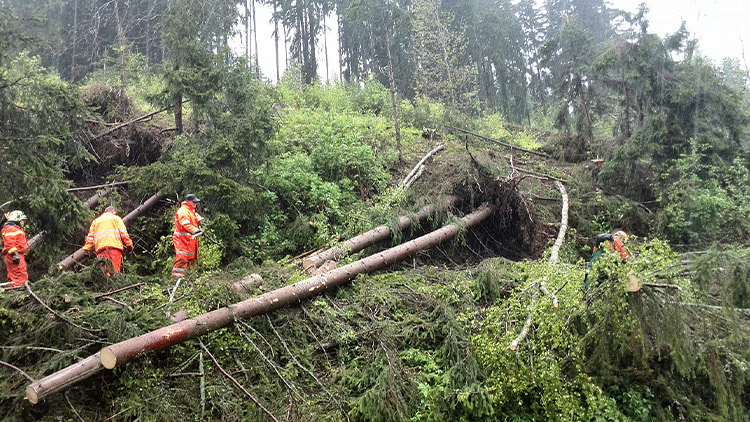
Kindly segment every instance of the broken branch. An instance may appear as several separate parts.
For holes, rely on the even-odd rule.
[[[0,366],[4,366],[6,367],[14,370],[26,378],[29,382],[34,382],[34,379],[25,372],[19,368],[9,363],[2,361],[0,361]]]
[[[115,294],[124,291],[146,285],[146,283],[142,282],[140,283],[134,284],[129,286],[114,290],[94,297],[94,299],[101,299]]]
[[[439,145],[426,154],[413,168],[401,182],[401,186],[405,188],[409,186],[412,183],[408,183],[413,177],[416,181],[416,178],[420,177],[415,175],[420,169],[423,165],[431,156],[444,149],[444,145]]]
[[[30,282],[27,280],[24,284],[24,286],[30,295],[40,304],[46,309],[58,318],[70,325],[78,329],[86,332],[92,334],[97,335],[102,331],[90,329],[79,325],[68,319],[51,308],[45,303],[32,291],[30,286]]]
[[[491,138],[463,129],[455,127],[449,125],[441,124],[450,130],[452,130],[464,133],[499,145],[504,146],[513,150],[517,150],[525,152],[545,158],[550,158],[550,156],[546,154],[536,151],[527,149],[513,145]]]
[[[226,372],[213,355],[203,343],[199,339],[199,343],[201,347],[212,361],[221,374],[227,378],[239,389],[247,396],[251,399],[255,405],[273,421],[278,422],[278,420],[248,391],[233,377],[228,373]]]
[[[526,320],[522,329],[518,336],[514,339],[508,347],[511,350],[515,351],[517,348],[520,342],[524,340],[527,336],[531,326],[532,320],[532,311],[529,311]]]
[[[556,264],[559,260],[559,251],[563,243],[568,226],[568,198],[566,190],[563,184],[556,180],[555,184],[562,196],[562,200],[561,223],[557,238],[551,250],[549,261],[550,264]]]

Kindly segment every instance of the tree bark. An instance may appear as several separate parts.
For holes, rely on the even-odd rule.
[[[336,261],[342,254],[354,253],[358,252],[369,246],[387,239],[391,237],[391,233],[390,228],[386,225],[381,225],[371,230],[345,241],[342,245],[330,248],[318,254],[303,260],[303,268],[307,271],[311,271],[320,266],[325,262],[329,260]],[[435,211],[435,205],[431,204],[422,208],[414,214],[414,218],[418,221],[424,220]],[[404,230],[411,226],[413,220],[408,217],[402,215],[399,219],[399,229]],[[448,196],[439,207],[444,208],[453,205],[458,202],[459,198],[454,196]]]
[[[435,154],[440,151],[444,149],[444,145],[439,145],[426,154],[413,168],[407,176],[403,180],[401,183],[402,186],[406,186],[409,181],[426,161],[428,159]]]
[[[274,6],[274,33],[275,49],[276,71],[276,83],[278,84],[280,80],[279,57],[279,32],[277,10],[277,4],[274,0],[273,8]]]
[[[402,156],[401,135],[399,117],[398,104],[396,98],[396,88],[390,43],[389,31],[385,14],[384,15],[383,23],[385,35],[385,43],[388,61],[388,70],[389,86],[391,97],[393,112],[395,135],[397,144],[398,160],[402,161]]]
[[[584,126],[584,134],[587,144],[587,148],[591,149],[593,142],[593,134],[592,123],[589,109],[588,104],[586,100],[583,88],[582,79],[579,73],[575,73],[575,88],[577,92],[579,98],[583,120]]]
[[[151,197],[146,201],[135,209],[123,217],[123,221],[126,225],[133,221],[142,214],[149,209],[166,195],[160,191]],[[81,248],[57,264],[58,270],[69,270],[73,265],[77,263],[85,257],[86,252]]]
[[[44,378],[28,385],[25,391],[26,397],[31,404],[37,404],[39,400],[51,394],[64,389],[80,381],[93,375],[102,369],[102,367],[98,351],[97,353],[85,359],[67,367]]]
[[[76,73],[77,35],[78,13],[78,0],[74,0],[73,5],[74,12],[73,21],[73,33],[72,46],[70,80],[71,83],[75,82],[76,78]]]
[[[249,11],[250,9],[248,5],[248,0],[244,0],[244,18],[245,40],[245,53],[246,63],[249,68],[251,62],[250,47],[249,24]]]
[[[552,248],[549,260],[549,263],[556,264],[559,260],[559,251],[563,243],[568,227],[568,196],[565,187],[557,180],[554,185],[559,189],[562,196],[562,201],[561,222],[558,236]]]
[[[257,28],[256,13],[255,0],[251,0],[252,2],[252,9],[253,31],[253,36],[255,51],[255,71],[257,77],[260,78],[259,58],[258,57],[259,53],[257,39]]]
[[[101,362],[104,367],[110,369],[123,365],[144,353],[160,350],[232,324],[236,320],[264,314],[311,297],[350,281],[360,274],[370,273],[385,267],[456,236],[460,230],[459,224],[451,224],[421,237],[331,271],[232,305],[156,330],[102,349],[100,353]],[[466,229],[473,227],[493,214],[495,207],[484,205],[462,218]]]
[[[182,135],[184,129],[183,122],[182,109],[183,99],[182,92],[179,88],[173,95],[174,119],[176,128],[175,132],[177,136]],[[173,71],[175,74],[179,72],[180,66],[178,61],[173,66]]]
[[[259,274],[253,273],[239,281],[234,283],[229,286],[229,290],[234,293],[240,295],[246,295],[250,293],[254,292],[255,289],[263,284],[263,278]]]

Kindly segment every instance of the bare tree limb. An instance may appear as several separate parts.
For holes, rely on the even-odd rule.
[[[146,283],[142,282],[140,283],[134,284],[129,286],[114,290],[94,297],[94,299],[101,299],[107,297],[105,296],[110,296],[117,293],[146,285]]]
[[[556,264],[559,260],[559,251],[563,243],[568,227],[568,196],[564,185],[556,180],[555,184],[562,196],[562,200],[561,223],[557,238],[551,250],[549,261],[550,264]]]
[[[248,396],[255,405],[272,420],[275,422],[278,422],[278,419],[272,414],[249,392],[234,378],[228,373],[224,370],[216,359],[206,347],[199,338],[199,343],[201,347],[221,373],[223,375],[227,378],[239,389],[247,396]]]
[[[71,188],[66,190],[68,192],[84,191],[98,189],[103,188],[107,188],[115,186],[125,185],[129,184],[129,181],[121,181],[119,182],[114,182],[106,184],[91,186]]]
[[[68,319],[51,308],[45,303],[32,291],[30,286],[30,282],[27,280],[24,284],[24,286],[30,295],[40,304],[46,309],[58,318],[68,324],[78,329],[93,335],[97,335],[101,333],[101,330],[96,330],[87,328],[79,325]]]
[[[426,154],[413,168],[401,182],[401,187],[405,188],[409,186],[413,183],[412,177],[415,181],[419,176],[415,175],[421,169],[423,165],[431,156],[444,149],[444,145],[439,145]]]
[[[0,361],[0,366],[4,366],[6,367],[14,370],[26,378],[29,382],[34,382],[34,379],[29,375],[25,372],[19,368],[9,363],[2,361]]]
[[[528,314],[523,327],[521,331],[518,336],[514,339],[508,347],[511,350],[515,351],[520,343],[526,338],[529,332],[532,322],[533,308]]]

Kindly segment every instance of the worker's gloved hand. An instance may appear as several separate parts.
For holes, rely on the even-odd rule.
[[[126,246],[125,250],[126,254],[132,254],[134,250],[133,246],[131,244],[130,246]]]
[[[191,236],[192,238],[196,238],[201,235],[204,234],[204,231],[199,229],[192,232]]]
[[[11,256],[12,262],[17,265],[18,264],[22,261],[18,252],[15,252],[11,254]]]

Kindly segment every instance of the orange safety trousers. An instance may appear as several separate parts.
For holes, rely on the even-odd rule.
[[[111,261],[114,269],[114,273],[119,273],[121,268],[122,256],[122,251],[116,248],[110,247],[106,247],[97,252],[97,257],[105,259]],[[106,268],[103,264],[103,268],[106,272]],[[105,273],[109,276],[111,274]]]
[[[177,256],[173,267],[170,279],[176,280],[184,277],[188,271],[192,269],[195,265],[197,261],[197,258],[187,259]]]
[[[20,260],[19,264],[14,264],[12,260],[11,254],[5,254],[5,261],[7,272],[7,281],[14,284],[6,287],[7,288],[12,288],[25,285],[24,284],[28,279],[26,260],[24,254],[19,254]]]

